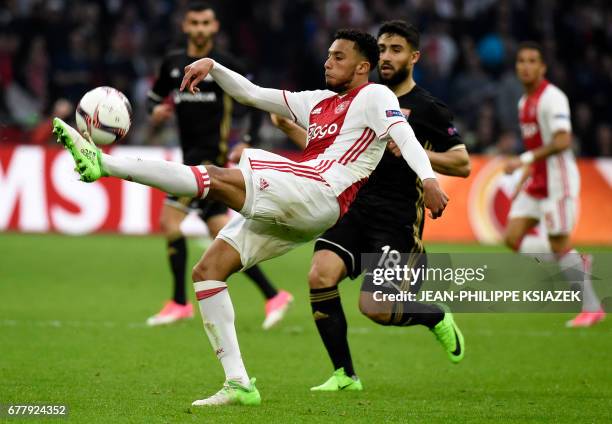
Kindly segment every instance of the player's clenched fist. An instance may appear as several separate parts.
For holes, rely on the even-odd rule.
[[[180,90],[181,91],[188,89],[192,94],[199,91],[197,85],[207,76],[214,65],[214,61],[209,58],[203,58],[192,63],[184,68],[185,73],[181,83]]]
[[[433,178],[428,178],[423,181],[424,199],[424,204],[426,208],[430,210],[430,216],[435,219],[441,216],[448,202],[449,198],[442,190],[439,185],[437,180]]]

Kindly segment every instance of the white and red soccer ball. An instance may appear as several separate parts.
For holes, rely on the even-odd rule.
[[[119,91],[111,87],[102,86],[104,87],[98,87],[88,92],[83,96],[78,105],[76,111],[76,122],[78,128],[82,135],[88,134],[96,145],[105,145],[110,144],[124,137],[130,128],[131,122],[132,108],[126,96]]]

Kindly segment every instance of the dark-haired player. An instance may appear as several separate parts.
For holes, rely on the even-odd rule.
[[[420,180],[408,165],[397,156],[397,149],[391,141],[389,148],[368,181],[360,191],[350,209],[337,224],[317,239],[309,277],[312,312],[319,333],[334,366],[334,374],[324,383],[311,389],[317,391],[362,390],[362,385],[354,370],[347,338],[347,322],[343,311],[337,286],[346,276],[355,280],[362,272],[361,253],[377,253],[388,255],[393,252],[418,254],[425,252],[421,239],[424,221],[423,190]],[[414,26],[402,21],[390,21],[382,24],[378,34],[378,44],[380,51],[378,70],[381,82],[390,87],[398,98],[401,110],[414,130],[417,138],[426,150],[434,170],[443,174],[467,177],[470,171],[469,157],[463,143],[452,122],[452,115],[444,104],[415,83],[413,79],[413,67],[419,59],[419,32]],[[373,301],[371,293],[375,287],[366,279],[362,288],[360,308],[364,314],[380,324],[400,326],[425,325],[439,338],[453,363],[463,359],[464,349],[460,331],[447,331],[455,325],[450,314],[445,314],[440,307],[416,302],[402,302],[385,304]],[[285,121],[281,129],[299,139],[299,132]],[[455,333],[460,338],[455,343]]]
[[[576,205],[580,184],[580,176],[571,147],[571,124],[569,103],[565,93],[545,79],[546,65],[541,45],[533,42],[525,42],[519,46],[516,59],[516,73],[524,88],[525,93],[519,101],[519,118],[522,135],[526,151],[519,156],[510,158],[505,165],[506,172],[510,173],[524,166],[529,178],[512,203],[505,237],[506,245],[518,252],[524,235],[543,219],[545,224],[552,253],[567,279],[581,288],[583,296],[582,312],[566,324],[570,327],[589,327],[604,319],[605,313],[591,284],[591,256],[579,254],[573,247],[569,236],[576,222]]]
[[[207,335],[225,371],[226,381],[222,389],[209,398],[195,401],[194,406],[238,404],[259,404],[261,400],[253,379],[249,379],[241,357],[234,325],[234,312],[226,282],[233,273],[282,254],[320,235],[345,214],[360,189],[381,159],[389,139],[394,139],[402,155],[422,181],[424,202],[434,218],[440,217],[449,199],[440,188],[427,155],[401,112],[397,99],[386,86],[368,83],[370,70],[377,66],[378,48],[375,38],[361,30],[342,30],[337,32],[324,66],[327,90],[294,92],[260,87],[211,59],[201,59],[186,67],[181,88],[197,94],[199,83],[210,74],[223,90],[241,103],[293,119],[308,130],[308,144],[299,162],[263,150],[244,149],[238,169],[221,168],[213,165],[188,166],[170,162],[124,158],[104,154],[75,130],[56,117],[54,124],[59,140],[70,152],[83,181],[90,182],[105,176],[112,176],[156,187],[176,195],[215,199],[240,212],[221,231],[193,270],[192,277]],[[449,325],[447,331],[454,337],[454,327]],[[84,255],[74,260],[87,260]]]
[[[227,143],[232,117],[233,101],[213,80],[204,80],[199,85],[200,92],[194,94],[179,91],[184,67],[201,57],[208,57],[226,64],[232,68],[240,70],[241,66],[234,57],[217,49],[213,40],[219,29],[219,23],[211,6],[203,2],[191,2],[182,21],[182,28],[187,37],[187,48],[170,52],[163,60],[158,77],[148,95],[153,125],[160,125],[176,112],[184,164],[190,165],[213,164],[220,166],[225,165],[227,154]],[[207,226],[213,239],[229,220],[228,207],[218,201],[168,195],[161,214],[161,226],[166,238],[169,263],[173,278],[173,298],[167,302],[159,312],[146,321],[152,326],[172,323],[193,316],[193,309],[186,296],[185,281],[187,254],[187,242],[179,227],[191,209],[196,211]],[[266,298],[264,329],[270,328],[281,320],[293,298],[287,291],[277,291],[258,266],[244,271],[257,285]],[[172,105],[163,101],[170,95]],[[251,122],[252,134],[258,128]]]

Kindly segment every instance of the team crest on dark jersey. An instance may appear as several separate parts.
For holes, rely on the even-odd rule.
[[[411,109],[405,108],[400,108],[400,110],[406,119],[408,119],[411,113]]]

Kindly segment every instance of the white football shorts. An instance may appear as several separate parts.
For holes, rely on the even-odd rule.
[[[246,182],[246,197],[244,206],[239,215],[233,217],[217,236],[233,246],[240,254],[244,270],[258,263],[281,255],[303,243],[310,241],[335,224],[339,218],[340,210],[337,198],[331,188],[323,178],[311,168],[273,153],[258,149],[245,149],[242,154],[239,166]]]
[[[522,190],[512,203],[508,218],[533,218],[537,220],[544,220],[544,224],[548,235],[567,235],[571,233],[576,223],[577,205],[577,200],[575,197],[567,196],[541,198],[535,198]]]

